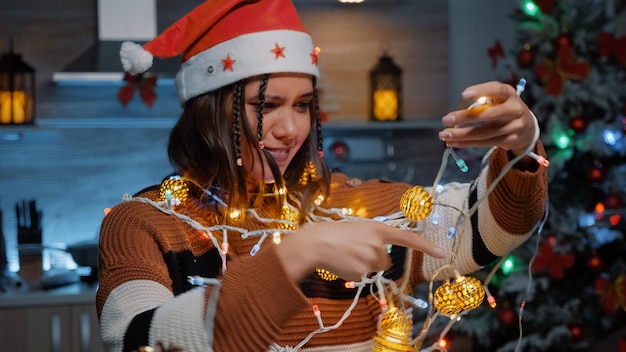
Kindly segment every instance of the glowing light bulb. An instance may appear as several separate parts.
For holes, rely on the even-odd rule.
[[[272,240],[274,244],[280,244],[282,240],[281,238],[281,234],[278,232],[274,232],[272,236]]]
[[[230,212],[229,217],[232,219],[234,219],[238,218],[241,214],[240,210],[236,209],[234,209],[234,210]]]

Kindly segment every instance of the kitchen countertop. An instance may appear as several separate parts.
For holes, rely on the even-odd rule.
[[[81,282],[55,288],[42,290],[30,291],[26,289],[10,289],[5,292],[0,293],[0,309],[5,308],[13,308],[28,307],[43,306],[66,305],[95,304],[95,298],[97,285],[91,285]]]

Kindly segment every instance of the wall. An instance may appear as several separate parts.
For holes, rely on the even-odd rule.
[[[336,0],[301,1],[296,2],[304,24],[322,49],[320,60],[322,97],[322,105],[331,119],[348,121],[368,120],[368,72],[375,65],[383,47],[388,47],[397,64],[404,69],[404,109],[406,118],[437,117],[445,112],[447,105],[448,65],[448,45],[447,2],[434,0],[391,1],[392,5],[364,4],[351,6],[339,5]],[[52,73],[61,70],[92,45],[98,37],[96,1],[60,0],[53,3],[40,0],[17,1],[5,0],[0,5],[0,50],[6,51],[9,38],[14,37],[16,50],[37,69],[39,106],[39,118],[62,117],[61,112],[67,106],[65,97],[59,98],[50,84]],[[157,5],[157,24],[160,31],[201,1],[196,0],[172,1],[158,0]],[[110,95],[111,104],[119,104],[114,95]],[[88,117],[92,112],[87,108],[84,112]],[[52,107],[61,103],[60,110]]]

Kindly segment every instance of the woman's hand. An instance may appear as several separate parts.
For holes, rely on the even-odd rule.
[[[456,148],[469,147],[486,147],[495,146],[511,151],[516,155],[523,153],[528,146],[533,143],[535,132],[535,119],[528,108],[518,95],[514,87],[504,83],[494,81],[471,86],[465,89],[462,94],[463,101],[472,101],[482,97],[486,97],[492,100],[493,104],[484,109],[469,110],[465,109],[451,112],[441,119],[446,128],[439,132],[439,136],[448,146]]]
[[[325,222],[304,225],[297,231],[284,240],[277,248],[279,256],[284,266],[293,280],[297,282],[301,280],[309,273],[316,268],[323,268],[346,280],[360,280],[363,274],[385,270],[390,267],[390,259],[385,245],[392,244],[414,249],[420,251],[437,258],[445,257],[444,251],[431,242],[416,233],[392,227],[385,224],[373,221],[356,221],[354,222]]]

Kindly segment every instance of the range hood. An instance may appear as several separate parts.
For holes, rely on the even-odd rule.
[[[120,61],[119,53],[122,42],[129,40],[142,44],[157,36],[156,11],[156,0],[98,0],[98,39],[94,44],[62,70],[53,73],[52,80],[57,83],[80,82],[121,82],[124,74]],[[150,72],[157,74],[161,78],[173,78],[180,65],[180,56],[175,58],[155,60]],[[136,17],[137,12],[144,15]]]

